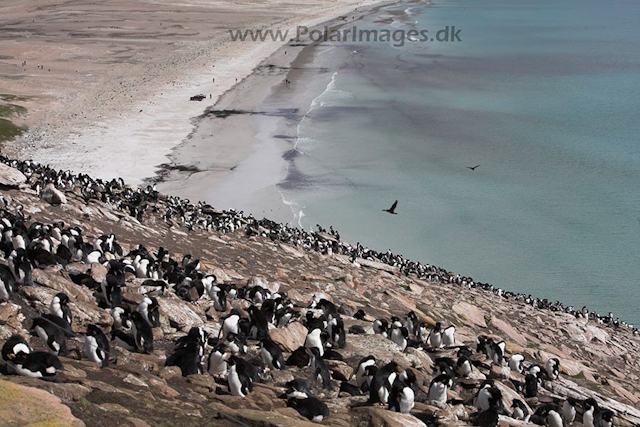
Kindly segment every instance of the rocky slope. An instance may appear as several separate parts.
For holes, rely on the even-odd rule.
[[[86,241],[113,233],[126,253],[143,244],[152,254],[164,246],[179,261],[185,253],[201,260],[201,270],[215,274],[217,283],[235,283],[238,287],[260,285],[286,293],[303,320],[313,298],[322,296],[337,305],[347,330],[359,324],[367,334],[346,333],[346,347],[337,349],[345,361],[327,360],[336,391],[313,387],[317,397],[328,405],[331,414],[322,424],[341,426],[379,426],[468,425],[474,411],[473,398],[484,378],[492,378],[501,391],[506,409],[517,398],[534,410],[544,403],[561,403],[569,396],[581,401],[590,397],[615,413],[615,426],[640,425],[640,342],[629,327],[614,328],[559,311],[545,310],[477,288],[407,276],[385,263],[335,254],[327,255],[269,238],[267,230],[247,238],[245,224],[234,232],[208,231],[166,212],[176,201],[162,196],[145,199],[145,209],[137,210],[101,197],[100,188],[84,189],[81,178],[65,178],[64,192],[50,194],[31,188],[45,176],[14,162],[25,174],[4,165],[0,171],[0,189],[9,210],[45,224],[63,221],[67,227],[80,226]],[[15,426],[43,421],[42,425],[133,426],[193,425],[298,426],[314,425],[278,397],[285,391],[285,382],[300,377],[312,382],[310,369],[293,367],[280,371],[267,371],[247,397],[230,396],[226,383],[206,373],[183,377],[179,368],[163,366],[176,338],[183,336],[195,325],[218,337],[222,318],[234,307],[243,315],[252,303],[242,299],[230,300],[227,312],[215,311],[213,301],[205,296],[194,302],[183,301],[172,288],[157,297],[160,307],[160,327],[154,329],[154,350],[152,354],[131,353],[111,342],[111,366],[102,369],[85,358],[83,336],[89,324],[96,324],[108,335],[114,321],[108,309],[99,307],[93,290],[73,282],[69,273],[87,272],[99,283],[104,279],[107,269],[96,263],[77,262],[33,270],[33,286],[21,286],[6,305],[0,306],[0,343],[17,333],[28,339],[34,349],[46,350],[43,340],[29,333],[32,319],[49,311],[49,302],[60,291],[70,296],[76,337],[69,339],[70,354],[60,359],[65,367],[54,382],[6,374],[0,378],[3,399],[0,405],[0,418]],[[506,341],[507,356],[521,352],[529,363],[545,363],[551,356],[561,360],[561,375],[557,380],[547,381],[536,397],[526,399],[515,391],[512,379],[523,381],[523,376],[505,365],[494,365],[477,355],[478,365],[472,375],[448,393],[448,405],[418,400],[409,415],[392,412],[381,406],[358,406],[368,399],[337,392],[340,380],[347,380],[362,356],[375,355],[379,367],[392,360],[416,373],[417,385],[426,392],[434,375],[434,359],[445,356],[456,358],[457,349],[401,349],[394,342],[371,330],[374,319],[396,316],[404,320],[411,310],[430,327],[437,322],[456,325],[456,342],[474,347],[479,334]],[[282,328],[270,328],[269,335],[285,352],[285,359],[306,340],[307,330],[297,319]],[[122,301],[136,306],[148,290],[140,284],[145,280],[128,274]],[[258,341],[249,340],[247,359],[260,357]],[[533,425],[502,415],[500,425]],[[367,314],[363,321],[352,317],[359,308]],[[581,414],[573,425],[581,427]],[[327,242],[336,239],[325,234]]]

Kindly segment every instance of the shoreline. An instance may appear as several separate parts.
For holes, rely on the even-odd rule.
[[[165,164],[173,149],[188,139],[194,128],[195,121],[223,96],[255,71],[259,64],[287,43],[282,41],[248,42],[232,42],[228,30],[243,28],[282,29],[294,31],[297,26],[313,27],[378,2],[378,0],[359,0],[339,5],[328,2],[319,4],[300,13],[296,4],[251,7],[236,4],[232,1],[213,4],[207,11],[222,21],[221,27],[211,31],[204,15],[199,24],[210,32],[199,34],[206,39],[194,42],[170,41],[177,53],[170,58],[159,57],[161,72],[149,67],[127,68],[121,64],[117,65],[119,76],[126,80],[128,71],[134,73],[122,90],[123,80],[91,81],[91,85],[81,86],[82,75],[73,92],[56,91],[49,87],[45,95],[33,97],[28,109],[32,114],[29,132],[7,143],[3,149],[4,153],[21,158],[31,158],[36,161],[80,173],[88,173],[104,179],[122,177],[132,184],[139,185],[155,174],[159,166]],[[189,97],[198,93],[209,95],[204,103],[189,101]],[[198,3],[188,3],[188,13],[204,7]],[[219,13],[237,13],[236,22]],[[96,89],[99,102],[90,97]],[[36,109],[37,104],[46,100],[46,105]],[[10,67],[11,73],[18,73],[17,67]],[[6,64],[0,62],[0,73]],[[252,16],[243,15],[246,9]]]
[[[323,50],[331,50],[333,46],[320,41],[301,45],[285,44],[258,65],[248,77],[221,96],[217,102],[198,118],[193,131],[183,143],[173,149],[169,157],[171,164],[163,166],[155,177],[146,181],[157,183],[159,190],[194,200],[201,199],[222,207],[248,211],[259,217],[263,215],[281,222],[300,226],[299,208],[295,202],[288,201],[278,186],[288,178],[298,135],[298,125],[309,112],[314,100],[327,89],[336,71],[314,63]],[[329,27],[336,30],[397,2],[376,2],[361,10],[349,21],[336,18],[320,23],[313,28]]]

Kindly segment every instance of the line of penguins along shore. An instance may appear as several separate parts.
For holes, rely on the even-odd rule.
[[[605,316],[584,307],[579,309],[546,299],[539,299],[529,295],[503,290],[487,283],[477,282],[470,277],[452,273],[442,268],[409,260],[390,251],[380,252],[364,247],[358,243],[354,245],[340,240],[340,233],[331,226],[328,231],[317,224],[317,232],[304,230],[265,219],[258,219],[251,215],[245,216],[243,211],[227,210],[220,211],[201,201],[194,204],[187,198],[160,195],[151,184],[143,189],[128,187],[121,178],[108,181],[92,178],[85,174],[74,174],[69,171],[60,171],[33,161],[13,160],[0,155],[0,162],[19,170],[27,177],[27,183],[39,194],[48,187],[80,195],[87,204],[91,200],[98,200],[124,212],[142,222],[147,215],[158,214],[168,227],[185,227],[188,231],[201,230],[229,233],[242,231],[248,236],[260,236],[326,255],[339,254],[348,256],[354,264],[358,264],[358,259],[381,262],[396,268],[403,274],[434,282],[455,284],[465,288],[475,288],[490,292],[500,298],[511,299],[542,309],[570,314],[578,318],[586,318],[599,324],[610,326],[615,330],[622,327],[631,330],[634,336],[640,336],[640,331],[634,325],[618,319],[610,312]],[[8,204],[0,195],[0,209]]]
[[[25,337],[14,335],[2,346],[2,357],[6,365],[6,372],[37,378],[52,379],[64,368],[57,355],[68,356],[67,338],[84,337],[84,353],[87,360],[106,368],[112,358],[110,343],[132,352],[153,353],[153,329],[160,326],[159,298],[171,291],[189,303],[210,297],[216,311],[227,313],[229,302],[237,299],[249,301],[247,310],[232,309],[220,320],[218,337],[210,337],[203,327],[195,327],[176,341],[174,350],[166,359],[165,366],[178,366],[184,376],[208,372],[234,396],[244,397],[251,393],[254,383],[268,381],[268,372],[296,367],[311,378],[311,383],[301,377],[286,383],[287,390],[282,397],[303,416],[318,422],[329,416],[328,406],[313,393],[313,386],[333,394],[334,384],[325,360],[345,360],[338,350],[346,346],[347,334],[360,335],[368,333],[362,326],[354,325],[347,331],[338,309],[333,303],[317,294],[305,313],[274,285],[270,290],[263,281],[251,286],[219,283],[215,276],[202,271],[200,261],[187,255],[178,263],[162,246],[154,255],[141,245],[126,255],[113,234],[97,237],[90,245],[79,227],[65,227],[63,223],[44,224],[35,222],[27,226],[24,218],[4,210],[0,223],[2,238],[0,245],[6,264],[0,264],[0,303],[6,303],[21,286],[36,286],[31,278],[33,269],[78,262],[102,264],[107,272],[100,284],[89,274],[72,270],[68,271],[73,283],[93,289],[97,305],[110,310],[113,320],[110,340],[97,325],[89,325],[83,335],[72,330],[73,317],[68,296],[60,292],[51,299],[49,310],[33,320],[30,331],[44,341],[47,351],[33,351]],[[521,354],[513,354],[507,359],[504,342],[497,342],[486,336],[477,337],[474,350],[464,345],[457,345],[454,325],[443,328],[439,322],[432,329],[419,320],[415,312],[409,312],[404,321],[397,317],[374,320],[371,330],[393,341],[401,353],[412,347],[422,351],[457,350],[456,358],[440,357],[435,359],[434,376],[427,391],[423,391],[411,369],[401,370],[395,360],[383,365],[372,355],[361,358],[350,378],[342,379],[338,393],[370,396],[364,405],[383,405],[390,410],[409,414],[416,401],[438,404],[470,403],[448,400],[447,391],[478,368],[490,369],[492,365],[503,366],[506,362],[510,369],[524,375],[525,382],[511,380],[513,386],[525,399],[536,397],[541,386],[559,377],[559,359],[549,359],[544,366],[526,362]],[[542,404],[531,414],[522,400],[515,399],[511,408],[504,408],[502,393],[491,379],[481,384],[472,403],[479,409],[472,417],[473,424],[485,427],[496,426],[500,414],[542,425],[557,427],[572,423],[576,419],[578,403],[566,398],[561,407],[551,403]],[[304,345],[292,352],[285,362],[283,351],[269,336],[268,329],[283,328],[299,318],[308,330]],[[601,409],[592,398],[581,403],[583,425],[590,427],[612,427],[614,413],[607,409]],[[144,279],[140,286],[146,295],[137,306],[124,303],[121,290],[131,278]],[[259,342],[259,357],[249,358],[249,341]],[[362,309],[352,316],[363,321],[366,315]]]

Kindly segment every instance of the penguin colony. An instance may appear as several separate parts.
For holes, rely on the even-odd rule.
[[[158,299],[170,291],[189,303],[208,298],[214,302],[214,309],[222,313],[218,336],[211,336],[201,327],[194,327],[176,342],[164,364],[179,367],[183,376],[208,373],[221,385],[220,392],[243,398],[251,393],[255,383],[268,382],[272,371],[292,369],[305,374],[286,383],[282,399],[307,419],[320,423],[331,415],[328,407],[321,397],[335,393],[366,397],[353,402],[353,407],[379,405],[391,411],[409,414],[417,401],[437,405],[465,403],[478,409],[469,417],[474,426],[497,426],[500,415],[528,422],[557,427],[580,421],[587,427],[613,427],[615,414],[592,399],[535,400],[540,390],[559,378],[561,361],[552,357],[542,365],[519,354],[507,354],[505,342],[479,335],[472,346],[456,342],[455,325],[427,325],[413,312],[371,322],[373,332],[391,340],[401,353],[413,349],[436,354],[430,384],[420,384],[411,368],[402,370],[395,361],[382,361],[364,353],[348,378],[338,378],[328,369],[326,361],[344,359],[340,351],[348,345],[348,335],[366,333],[363,327],[347,330],[337,305],[317,294],[308,307],[296,307],[283,291],[260,282],[252,287],[220,282],[213,274],[203,271],[199,260],[186,255],[179,262],[164,247],[153,253],[141,245],[126,254],[113,234],[90,239],[77,227],[69,227],[61,222],[49,224],[28,221],[21,206],[11,206],[2,198],[0,253],[7,264],[0,264],[0,303],[7,303],[22,286],[36,286],[32,279],[33,269],[78,262],[103,264],[108,273],[100,284],[87,274],[71,274],[74,283],[93,289],[97,305],[110,310],[113,322],[109,337],[97,325],[89,325],[84,332],[74,332],[69,297],[61,292],[52,297],[48,312],[32,320],[31,332],[45,344],[37,352],[26,338],[15,334],[1,346],[7,373],[51,380],[64,369],[59,357],[68,355],[67,338],[84,336],[83,357],[105,369],[113,359],[113,347],[146,354],[154,353],[153,330],[161,325]],[[247,235],[259,235],[323,253],[337,253],[383,262],[399,267],[402,272],[435,281],[446,281],[468,287],[480,287],[506,298],[519,298],[538,307],[564,311],[617,327],[633,327],[611,317],[568,308],[495,289],[431,266],[414,263],[388,253],[382,254],[340,242],[336,231],[330,231],[337,239],[322,238],[323,231],[309,233],[231,211],[221,213],[204,204],[191,205],[188,200],[166,197],[168,208],[162,215],[167,224],[225,232],[244,230]],[[84,199],[99,198],[141,219],[145,211],[157,209],[158,193],[152,188],[132,190],[116,179],[108,183],[53,170],[33,163],[2,160],[25,173],[36,192],[48,184],[70,191],[80,188]],[[513,388],[523,399],[513,399],[512,407],[505,407],[503,391],[490,378],[465,393],[469,398],[459,401],[449,399],[448,392],[457,387],[463,388],[475,371],[506,367],[524,377],[524,381],[511,380]],[[269,336],[269,329],[285,327],[298,319],[308,330],[304,345],[287,355]],[[130,277],[142,278],[147,294],[136,307],[123,302],[122,289]],[[228,307],[233,300],[247,300],[250,306],[242,312]],[[363,320],[367,315],[361,309],[352,317]]]
[[[366,248],[358,243],[354,245],[340,240],[340,234],[332,227],[327,230],[317,224],[317,232],[307,231],[265,219],[259,219],[234,210],[220,211],[203,202],[193,204],[189,199],[160,195],[152,185],[139,190],[127,186],[121,178],[108,181],[92,178],[85,174],[73,174],[68,171],[60,171],[33,161],[12,160],[0,154],[0,162],[21,171],[27,178],[27,183],[39,194],[49,184],[62,191],[77,192],[87,201],[93,199],[108,203],[116,210],[120,210],[141,221],[147,213],[161,214],[166,224],[171,227],[183,227],[190,231],[198,229],[223,233],[242,231],[248,236],[261,236],[276,241],[293,245],[300,249],[315,251],[324,255],[339,254],[349,256],[354,264],[359,259],[384,263],[397,268],[403,274],[436,283],[456,284],[464,288],[484,290],[502,298],[520,301],[535,308],[567,313],[579,318],[584,318],[615,329],[622,327],[632,330],[635,335],[640,335],[640,331],[634,325],[618,319],[611,312],[602,315],[585,307],[579,309],[546,299],[540,299],[527,295],[504,290],[485,283],[475,281],[470,277],[452,273],[442,268],[409,260],[401,255],[395,255],[391,251],[381,252]],[[0,209],[7,203],[0,197]]]

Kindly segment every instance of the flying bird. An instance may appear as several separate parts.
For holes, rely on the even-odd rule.
[[[398,202],[397,199],[389,209],[383,209],[384,212],[387,212],[394,215],[398,215],[397,214],[395,211],[395,210],[397,206]]]
[[[466,168],[471,169],[469,170],[476,171],[474,170],[480,166],[481,165],[477,165],[473,167],[466,166]]]

